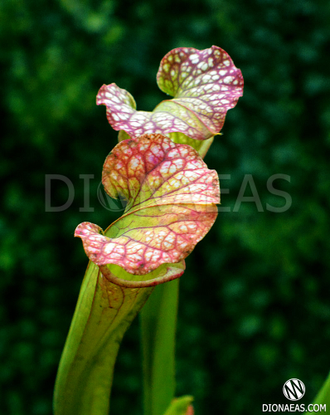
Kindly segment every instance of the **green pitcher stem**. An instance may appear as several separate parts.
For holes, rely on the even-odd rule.
[[[316,404],[326,404],[329,408],[330,406],[330,374],[329,374],[322,387],[315,398],[313,403]]]
[[[141,339],[142,343],[144,390],[144,415],[163,415],[169,406],[175,394],[175,338],[178,303],[179,281],[178,279],[156,287],[153,294],[140,312],[142,334]]]
[[[54,399],[54,415],[109,415],[109,400],[115,362],[121,340],[126,330],[153,290],[153,288],[126,288],[118,286],[106,280],[95,264],[90,263],[87,269],[81,289],[77,305],[60,363],[56,381]]]

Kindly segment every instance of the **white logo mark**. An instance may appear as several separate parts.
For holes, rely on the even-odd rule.
[[[288,400],[293,401],[297,401],[301,399],[305,394],[306,389],[304,383],[300,380],[296,378],[291,378],[285,382],[282,389],[284,395]]]

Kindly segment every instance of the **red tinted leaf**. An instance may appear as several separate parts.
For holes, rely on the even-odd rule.
[[[194,149],[187,145],[176,144],[162,135],[145,135],[136,140],[125,140],[116,146],[105,161],[102,180],[107,193],[112,197],[125,197],[128,201],[124,215],[112,224],[104,236],[99,226],[89,223],[81,223],[74,234],[82,238],[85,250],[90,259],[98,265],[116,264],[132,274],[141,275],[146,274],[164,264],[177,263],[185,258],[193,249],[197,242],[203,238],[215,221],[217,214],[216,203],[219,203],[220,195],[217,173],[209,169]]]
[[[152,112],[136,111],[136,107],[133,97],[126,91],[113,84],[102,86],[97,96],[97,104],[106,105],[108,121],[115,130],[123,130],[134,138],[146,133],[159,133],[167,135],[176,132],[181,133],[198,140],[205,140],[219,133],[224,123],[226,112],[235,106],[238,99],[243,94],[243,78],[240,70],[235,67],[229,55],[219,47],[213,46],[211,48],[200,51],[193,48],[182,48],[174,49],[165,56],[161,62],[157,77],[157,81],[160,89],[174,97],[174,99],[162,101]]]
[[[206,139],[219,132],[223,125],[225,117],[227,111],[235,106],[239,98],[243,93],[243,89],[244,81],[240,70],[236,68],[230,56],[222,49],[216,46],[212,46],[211,48],[199,51],[193,48],[177,48],[168,53],[162,60],[157,76],[157,81],[160,89],[166,93],[175,97],[172,101],[188,109],[195,114],[211,133]],[[201,137],[198,139],[205,139]]]

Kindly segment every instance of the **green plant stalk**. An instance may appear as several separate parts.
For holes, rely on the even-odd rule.
[[[175,342],[176,324],[178,307],[179,279],[157,286],[153,294],[140,312],[141,324],[141,336],[143,360],[144,410],[144,415],[163,415],[170,405],[175,393]]]
[[[141,311],[140,315],[141,327],[141,339],[143,363],[143,389],[144,415],[163,415],[169,408],[175,394],[175,340],[179,293],[179,279],[157,287],[152,295]],[[171,139],[175,142],[188,144],[194,147],[203,159],[206,155],[213,141],[214,137],[201,142],[190,138],[181,133],[171,133]]]
[[[327,404],[328,407],[330,407],[330,374],[329,374],[322,387],[315,398],[313,403],[316,404]]]
[[[191,405],[190,405],[193,401],[193,397],[191,396],[185,396],[178,398],[174,399],[164,415],[188,415],[188,413],[192,415],[193,414],[193,410]],[[189,408],[190,406],[191,410],[189,412]]]
[[[106,280],[101,273],[96,265],[90,262],[83,281],[77,305],[60,363],[55,386],[54,401],[54,415],[109,415],[109,397],[112,383],[114,366],[121,340],[132,321],[151,293],[154,288],[127,288],[116,285]]]

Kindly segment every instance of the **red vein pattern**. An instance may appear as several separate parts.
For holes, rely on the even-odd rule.
[[[112,197],[125,197],[128,202],[124,215],[112,224],[108,229],[105,236],[99,226],[85,222],[76,227],[75,235],[82,239],[85,251],[89,258],[98,265],[113,264],[119,265],[131,274],[141,275],[146,274],[166,263],[176,263],[186,258],[196,245],[207,233],[215,221],[217,214],[216,204],[220,202],[220,192],[218,178],[215,171],[209,170],[196,151],[188,145],[176,144],[169,139],[159,134],[143,135],[137,140],[126,140],[118,144],[109,155],[104,164],[102,180],[106,191]]]
[[[157,76],[157,83],[162,91],[175,97],[174,99],[162,101],[152,112],[136,111],[136,105],[134,99],[126,90],[119,88],[116,84],[104,85],[100,88],[97,97],[97,105],[105,105],[107,109],[107,118],[112,127],[116,130],[123,130],[134,139],[143,134],[158,133],[166,135],[175,132],[180,132],[192,138],[199,140],[205,140],[219,133],[223,126],[227,111],[235,106],[239,98],[243,93],[244,81],[240,70],[236,68],[230,56],[222,49],[216,46],[210,48],[200,51],[193,48],[178,48],[171,51],[162,59]]]

